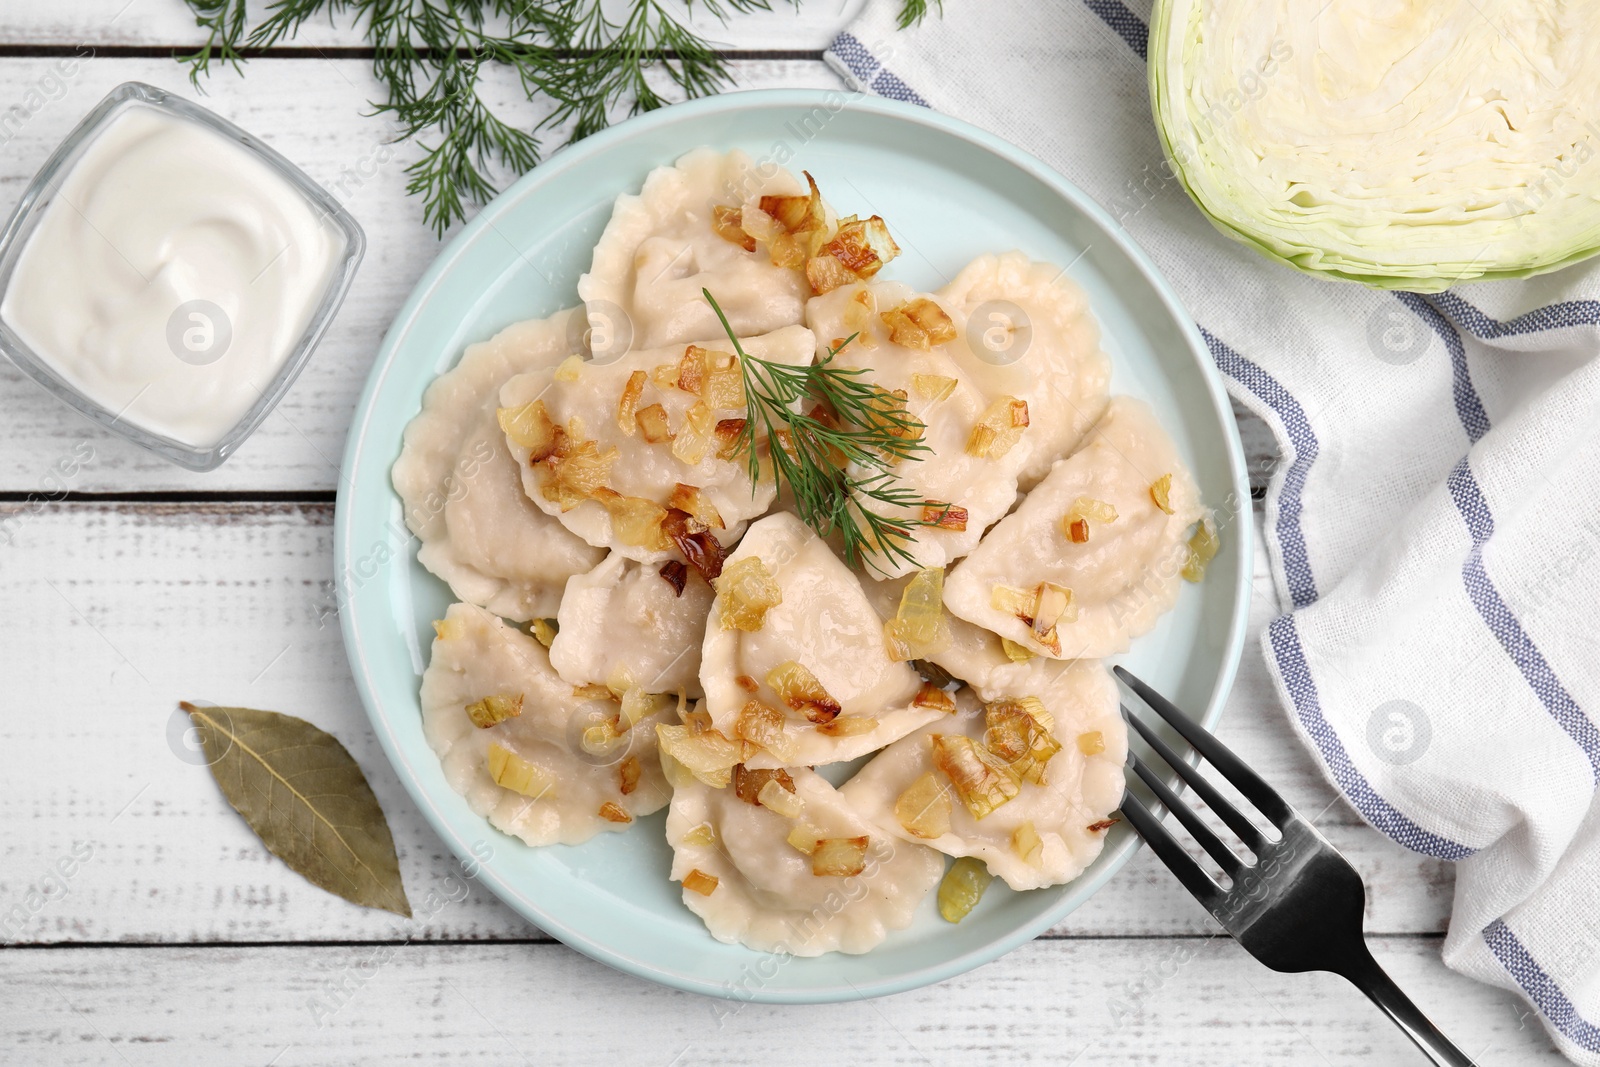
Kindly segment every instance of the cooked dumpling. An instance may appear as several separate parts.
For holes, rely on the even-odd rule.
[[[1006,653],[997,635],[954,616],[943,609],[943,621],[949,639],[940,646],[927,652],[923,658],[972,687],[981,699],[990,700],[1027,684],[1036,676],[1040,663],[1055,664],[1023,651],[1027,658],[1019,662]],[[890,580],[876,580],[870,575],[862,575],[861,582],[870,602],[886,624],[897,615],[910,575]]]
[[[543,510],[590,544],[644,563],[660,563],[685,553],[668,535],[668,508],[689,516],[688,533],[703,532],[724,546],[738,539],[746,521],[765,512],[775,496],[770,479],[752,486],[746,454],[733,451],[734,437],[747,414],[739,366],[727,339],[706,349],[690,346],[636,351],[610,362],[574,360],[557,369],[521,375],[506,383],[500,393],[500,415],[511,451],[521,465],[525,493]],[[740,342],[751,356],[788,365],[805,365],[812,359],[815,340],[808,329],[793,326]]]
[[[469,346],[456,366],[438,377],[425,393],[421,410],[405,429],[401,454],[391,473],[407,526],[420,540],[418,562],[447,583],[456,597],[517,621],[554,615],[567,579],[591,569],[603,555],[534,506],[523,491],[517,463],[508,452],[494,413],[499,386],[514,375],[554,366],[567,356],[566,326],[575,310],[510,326],[488,341]]]
[[[1018,662],[1006,653],[998,636],[989,631],[947,614],[951,640],[946,648],[928,655],[929,660],[956,678],[967,683],[983,701],[997,699],[999,695],[1026,684],[1041,664],[1054,664],[1058,661],[1038,657]]]
[[[631,329],[632,348],[653,348],[723,337],[722,327],[700,291],[710,289],[739,336],[766,333],[803,322],[804,302],[811,292],[803,271],[775,265],[764,249],[750,248],[716,231],[717,208],[735,212],[764,195],[805,196],[808,187],[782,168],[758,166],[741,150],[723,154],[701,147],[682,157],[675,165],[651,170],[639,195],[619,195],[610,220],[595,249],[590,271],[579,279],[578,294],[591,308],[591,321],[617,332]],[[625,326],[606,321],[619,310],[626,318]]]
[[[1028,432],[1032,446],[1021,476],[1022,489],[1029,489],[1047,474],[1052,464],[1072,451],[1105,410],[1109,397],[1110,364],[1099,344],[1099,330],[1082,291],[1057,265],[1032,261],[1015,250],[1001,255],[983,255],[974,260],[936,295],[955,319],[961,340],[950,347],[957,360],[991,399],[1011,394],[1027,401],[1034,417]]]
[[[1062,884],[1078,876],[1100,853],[1110,814],[1121,805],[1127,742],[1115,682],[1101,664],[1090,660],[1063,664],[1040,659],[1025,682],[983,706],[967,688],[957,691],[958,714],[926,727],[886,748],[839,790],[847,803],[882,827],[908,841],[919,841],[952,856],[976,856],[1013,889],[1024,890]],[[1038,698],[1048,723],[1034,718],[1027,697]],[[963,780],[959,788],[941,764],[956,766]],[[981,811],[995,805],[979,819],[965,800],[969,793]],[[987,763],[978,762],[971,753],[982,753]]]
[[[614,552],[591,572],[570,578],[557,616],[559,628],[549,651],[550,662],[563,679],[572,685],[611,684],[623,688],[640,687],[652,694],[686,692],[689,698],[699,699],[701,649],[714,591],[702,577],[673,560],[663,565],[640,564]]]
[[[1177,602],[1190,528],[1204,515],[1195,484],[1177,454],[1176,447],[1143,402],[1119,396],[1079,450],[1065,460],[947,576],[943,602],[952,613],[1040,654],[1058,659],[1099,658],[1122,651]]]
[[[671,878],[683,883],[683,900],[720,942],[743,944],[758,951],[811,957],[832,951],[862,954],[882,942],[889,931],[908,927],[917,907],[942,876],[945,862],[934,849],[897,840],[855,813],[826,781],[810,770],[798,768],[785,772],[794,787],[789,794],[801,809],[796,819],[739,798],[734,788],[714,789],[688,776],[676,783],[666,825],[667,838],[674,850]],[[828,842],[808,854],[791,841],[791,835],[801,843]]]
[[[655,724],[670,714],[672,704],[617,735],[621,717],[615,701],[579,693],[556,675],[541,644],[479,607],[453,603],[440,623],[420,689],[425,735],[441,760],[448,783],[496,827],[532,845],[580,843],[603,831],[617,831],[664,806],[670,797],[659,758]]]
[[[978,456],[970,447],[991,402],[949,352],[957,330],[936,299],[923,295],[896,281],[848,285],[809,301],[806,320],[824,351],[855,335],[833,358],[836,366],[866,372],[862,377],[883,389],[904,396],[907,411],[924,425],[919,439],[929,449],[894,466],[895,482],[924,500],[951,507],[929,517],[943,517],[944,526],[920,526],[905,547],[915,562],[872,555],[869,568],[892,577],[920,568],[945,566],[971,551],[986,530],[1015,504],[1018,474],[1026,464],[1037,429],[1032,425],[1009,434],[1003,448],[995,444]],[[898,508],[868,500],[865,506],[879,513],[922,520],[924,507]]]
[[[945,713],[942,709],[914,704],[922,682],[907,664],[890,660],[884,646],[883,627],[855,576],[814,532],[789,513],[774,513],[751,525],[739,547],[726,561],[708,622],[701,669],[704,706],[717,730],[727,737],[753,741],[766,750],[745,761],[752,767],[811,766],[852,759],[881,747]]]

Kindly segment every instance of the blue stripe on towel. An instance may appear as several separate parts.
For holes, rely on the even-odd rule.
[[[838,35],[828,49],[835,54],[868,90],[880,96],[925,107],[929,106],[925,100],[883,64],[853,35],[846,32]]]
[[[1497,919],[1484,929],[1482,936],[1487,946],[1528,997],[1557,1030],[1578,1046],[1590,1052],[1600,1052],[1600,1027],[1584,1019],[1561,988],[1542,968],[1502,920]]]
[[[1148,42],[1148,29],[1145,23],[1120,0],[1084,0],[1086,6],[1116,32],[1142,60],[1147,58]]]
[[[1395,292],[1397,299],[1426,322],[1441,339],[1445,345],[1451,360],[1453,382],[1452,386],[1457,413],[1470,442],[1475,443],[1483,437],[1490,427],[1488,418],[1472,382],[1463,343],[1454,325],[1440,311],[1417,294],[1406,292]]]
[[[1456,861],[1471,855],[1477,850],[1424,830],[1396,809],[1376,791],[1355,766],[1337,733],[1322,714],[1317,687],[1305,658],[1293,614],[1287,614],[1274,619],[1268,628],[1268,637],[1281,676],[1294,704],[1294,710],[1303,728],[1316,745],[1343,793],[1371,824],[1408,849],[1447,860]]]
[[[1499,592],[1487,572],[1483,560],[1484,547],[1494,533],[1494,517],[1470,468],[1467,457],[1463,457],[1447,479],[1448,489],[1467,526],[1473,545],[1462,568],[1464,585],[1480,616],[1554,719],[1588,757],[1596,780],[1600,782],[1600,732],[1567,690]]]
[[[1277,530],[1283,567],[1294,607],[1304,607],[1316,601],[1318,592],[1300,522],[1302,507],[1300,495],[1306,484],[1309,472],[1319,453],[1319,443],[1300,404],[1285,388],[1263,369],[1222,342],[1202,327],[1201,333],[1215,362],[1222,371],[1246,387],[1277,414],[1294,448],[1294,458],[1285,474],[1278,500]]]
[[[845,32],[838,35],[831,44],[829,50],[839,57],[853,74],[865,85],[870,86],[872,74],[882,67],[879,61],[852,34]]]
[[[1430,297],[1430,302],[1460,326],[1479,339],[1490,340],[1574,327],[1600,325],[1600,301],[1584,300],[1562,302],[1537,308],[1513,319],[1504,321],[1494,320],[1451,290]]]

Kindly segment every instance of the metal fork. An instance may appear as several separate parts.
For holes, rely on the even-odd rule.
[[[1137,732],[1243,842],[1256,858],[1251,864],[1241,860],[1161,778],[1130,749],[1128,763],[1161,804],[1171,811],[1232,882],[1225,890],[1204,871],[1131,790],[1123,798],[1122,811],[1135,830],[1204,907],[1251,954],[1274,971],[1294,973],[1319,969],[1341,975],[1368,996],[1438,1065],[1473,1067],[1473,1061],[1445,1037],[1379,967],[1363,938],[1365,887],[1358,873],[1311,824],[1226,747],[1164,697],[1119,666],[1114,673],[1225,778],[1281,833],[1272,841],[1126,705],[1122,711]]]

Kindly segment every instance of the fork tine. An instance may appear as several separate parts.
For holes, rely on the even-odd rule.
[[[1180,709],[1120,665],[1113,672],[1127,685],[1154,711],[1182,736],[1263,814],[1275,825],[1282,826],[1294,819],[1294,811],[1282,797],[1211,734],[1186,716]]]
[[[1212,857],[1229,877],[1237,880],[1245,865],[1221,839],[1205,825],[1193,808],[1182,802],[1160,777],[1135,754],[1130,751],[1129,758],[1134,770],[1158,798],[1179,820],[1194,838]]]
[[[1123,706],[1124,715],[1143,739],[1195,792],[1244,842],[1258,857],[1269,842],[1251,820],[1224,798],[1199,770],[1176,754],[1166,742],[1132,710]]]
[[[1158,857],[1203,906],[1214,913],[1223,903],[1223,891],[1187,853],[1137,797],[1130,792],[1125,792],[1120,808],[1135,830]]]

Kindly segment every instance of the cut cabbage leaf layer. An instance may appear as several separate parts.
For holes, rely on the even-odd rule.
[[[1582,3],[1397,5],[1381,0],[1281,0],[1265,4],[1240,0],[1157,0],[1152,20],[1150,82],[1156,124],[1177,178],[1220,231],[1298,269],[1381,287],[1433,293],[1465,279],[1522,277],[1555,269],[1600,252],[1600,80],[1600,6]]]

